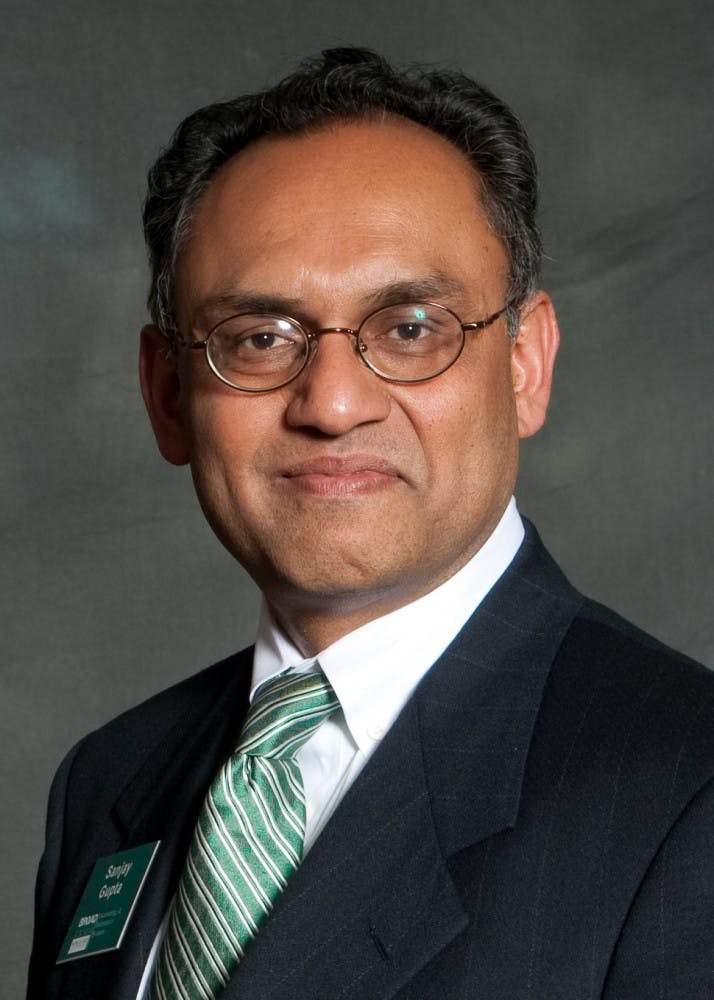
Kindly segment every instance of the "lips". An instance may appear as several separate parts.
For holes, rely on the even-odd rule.
[[[367,472],[374,472],[386,475],[400,477],[400,473],[394,464],[377,456],[362,455],[344,456],[324,456],[306,460],[288,467],[282,474],[288,478],[293,478],[308,475],[316,475],[340,477]]]
[[[352,496],[391,486],[403,479],[398,468],[391,462],[380,457],[371,455],[352,455],[343,457],[333,456],[322,456],[291,464],[281,474],[288,484],[307,493],[325,497]]]

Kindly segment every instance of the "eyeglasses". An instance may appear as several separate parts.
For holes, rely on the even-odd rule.
[[[466,332],[481,330],[491,325],[506,312],[509,304],[486,318],[477,322],[465,323],[449,308],[432,302],[417,302],[383,307],[368,315],[356,329],[337,327],[309,330],[292,318],[276,314],[238,314],[222,320],[200,341],[177,340],[178,346],[193,350],[204,350],[208,364],[218,378],[231,387],[246,392],[264,392],[284,386],[299,376],[316,354],[319,337],[325,334],[343,334],[354,337],[357,355],[379,378],[398,383],[415,383],[435,378],[454,364],[463,350]]]

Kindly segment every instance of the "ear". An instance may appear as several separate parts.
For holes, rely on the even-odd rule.
[[[187,464],[189,460],[186,434],[181,407],[181,389],[175,358],[171,351],[166,337],[160,329],[153,325],[146,325],[141,332],[140,355],[140,378],[142,394],[151,422],[160,452],[165,459],[175,465]]]
[[[519,438],[526,438],[536,433],[544,423],[551,391],[553,367],[559,344],[559,330],[551,298],[543,291],[537,291],[522,307],[520,324],[517,337],[513,344],[511,358],[512,379],[515,396]]]

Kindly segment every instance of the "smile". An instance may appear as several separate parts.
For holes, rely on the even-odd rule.
[[[382,490],[393,486],[402,481],[402,477],[394,464],[375,456],[358,456],[334,457],[326,456],[295,464],[281,473],[282,478],[289,487],[309,495],[331,499],[350,497]]]

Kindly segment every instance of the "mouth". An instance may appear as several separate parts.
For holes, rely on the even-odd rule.
[[[342,457],[324,456],[311,459],[291,465],[282,471],[281,477],[287,486],[298,491],[318,497],[331,498],[350,497],[373,492],[392,487],[404,480],[395,464],[376,456],[366,455],[353,455]]]

